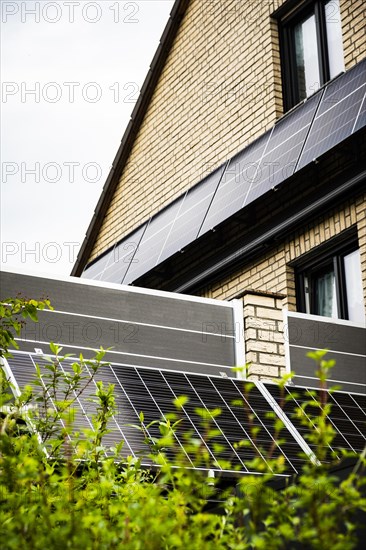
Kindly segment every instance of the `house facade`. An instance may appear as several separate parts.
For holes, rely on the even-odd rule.
[[[365,350],[352,347],[365,323],[366,285],[366,156],[365,135],[366,117],[365,4],[360,0],[276,0],[265,2],[254,0],[177,0],[93,217],[72,274],[88,278],[227,300],[242,299],[244,310],[245,360],[251,363],[249,374],[254,379],[276,378],[292,367],[301,367],[306,349],[330,348],[335,353],[340,366],[358,358],[352,383],[365,384]],[[302,383],[312,377],[304,366]]]

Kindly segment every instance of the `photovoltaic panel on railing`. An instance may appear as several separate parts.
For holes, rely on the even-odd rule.
[[[110,421],[109,432],[104,441],[107,449],[124,440],[123,456],[140,456],[144,464],[151,464],[150,452],[156,447],[156,441],[161,435],[157,421],[168,418],[172,412],[181,420],[174,435],[175,449],[164,447],[164,454],[174,462],[178,452],[185,457],[188,467],[212,468],[218,471],[236,471],[244,473],[256,473],[251,460],[258,458],[270,468],[270,458],[282,457],[286,466],[286,474],[297,473],[307,459],[301,451],[300,445],[285,424],[279,436],[276,427],[277,416],[271,404],[255,384],[233,379],[211,376],[183,373],[111,363],[100,368],[91,383],[82,394],[77,396],[73,405],[75,409],[75,428],[82,434],[84,429],[93,430],[92,418],[96,413],[96,405],[91,400],[96,389],[96,381],[102,381],[104,385],[115,384],[116,411]],[[335,438],[329,450],[341,457],[340,448],[361,452],[365,444],[366,397],[341,392],[325,393],[332,408],[327,418],[335,431]],[[321,397],[312,390],[285,385],[283,397],[280,388],[273,384],[266,384],[266,388],[276,403],[280,405],[298,433],[306,440],[310,433],[315,433],[315,423],[304,426],[295,410],[301,405],[306,413],[317,411],[316,407],[303,407],[307,401],[314,402]],[[9,358],[9,366],[19,385],[29,384],[35,372],[35,363],[40,366],[42,380],[47,383],[45,366],[49,360],[40,355],[15,352],[13,358]],[[192,437],[206,450],[207,461],[200,461],[189,442]],[[71,374],[71,359],[65,359],[58,366],[64,373]],[[187,400],[179,411],[175,407],[173,401],[180,396],[187,396]],[[140,411],[144,414],[144,433],[132,426],[140,424]],[[309,442],[310,447],[316,452],[316,444]],[[62,400],[62,391],[57,397]]]
[[[181,208],[167,237],[162,251],[157,263],[162,262],[170,256],[182,249],[197,238],[198,234],[221,178],[225,167],[221,166],[197,185],[190,189],[186,194]]]
[[[354,129],[354,133],[355,132],[362,128],[366,126],[366,89],[365,91],[361,107],[357,117]]]
[[[134,257],[144,233],[147,224],[145,224],[130,234],[124,239],[116,245],[113,251],[113,258],[106,267],[100,279],[106,282],[123,283],[126,274],[131,264],[134,260]]]
[[[123,283],[128,284],[134,281],[139,277],[151,269],[156,265],[164,247],[165,242],[174,225],[174,222],[179,213],[184,201],[184,195],[178,199],[167,207],[151,218],[145,231],[124,279]]]
[[[325,90],[318,111],[316,115],[299,161],[297,169],[298,170],[313,161],[351,135],[354,131],[363,101],[366,87],[366,61],[363,61],[328,85]]]
[[[200,236],[216,226],[241,209],[243,204],[245,204],[250,188],[255,180],[258,168],[267,143],[269,138],[269,131],[231,159],[221,179],[220,183],[202,226],[198,236]]]
[[[242,205],[243,207],[250,203],[291,176],[294,172],[296,164],[308,133],[322,94],[319,92],[302,105],[284,117],[274,126],[269,138],[256,175],[245,201]]]
[[[115,283],[122,283],[130,264],[133,260],[136,251],[146,228],[146,223],[131,233],[124,239],[114,246],[105,254],[83,272],[82,277],[85,278]]]
[[[110,264],[113,260],[113,256],[114,244],[113,247],[101,256],[93,263],[89,266],[83,271],[82,276],[84,278],[95,280],[102,280],[102,276],[106,266]]]
[[[326,390],[322,391],[309,388],[285,385],[283,399],[279,387],[273,384],[266,384],[267,389],[276,401],[280,405],[300,434],[307,440],[309,445],[316,454],[317,446],[316,441],[309,441],[309,435],[315,431],[315,417],[319,415],[320,409],[315,403],[329,403],[331,407],[327,419],[335,433],[334,439],[329,445],[328,457],[333,450],[340,459],[341,455],[341,448],[356,452],[362,452],[366,444],[366,396]],[[302,422],[297,410],[302,409],[306,422]]]

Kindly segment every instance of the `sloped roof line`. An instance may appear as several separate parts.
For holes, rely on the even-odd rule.
[[[190,0],[175,0],[173,7],[154,56],[129,122],[124,133],[118,150],[99,199],[71,273],[74,276],[80,276],[94,246],[97,235],[100,229],[105,215],[117,186],[146,113],[177,34],[178,30],[187,10]]]

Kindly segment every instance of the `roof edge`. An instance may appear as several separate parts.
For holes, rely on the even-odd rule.
[[[190,0],[175,0],[173,7],[157,48],[141,90],[140,95],[132,112],[130,120],[124,133],[119,147],[96,207],[74,265],[71,272],[71,276],[80,276],[87,262],[96,240],[97,235],[101,227],[104,217],[130,154],[133,145],[151,100],[181,23],[187,10]]]

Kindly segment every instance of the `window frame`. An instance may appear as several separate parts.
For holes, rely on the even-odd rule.
[[[336,242],[329,245],[321,245],[292,264],[295,271],[295,286],[297,311],[308,314],[319,315],[315,313],[316,307],[315,301],[314,282],[310,279],[320,272],[328,266],[332,265],[334,270],[338,319],[349,320],[349,315],[347,301],[347,292],[344,262],[344,257],[359,249],[357,236],[352,231],[351,237],[347,231],[347,235],[341,239],[336,239]],[[308,293],[306,290],[306,279],[308,279]]]
[[[309,15],[314,14],[315,18],[318,52],[319,77],[320,76],[319,88],[331,79],[330,74],[330,69],[328,43],[325,15],[325,5],[328,0],[305,0],[301,5],[282,15],[282,9],[277,16],[279,28],[280,54],[284,111],[286,112],[302,101],[299,98],[298,82],[296,76],[297,71],[295,50],[294,31],[295,26],[302,21]]]

